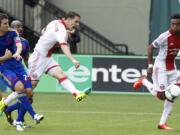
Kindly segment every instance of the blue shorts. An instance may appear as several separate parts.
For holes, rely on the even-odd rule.
[[[7,90],[7,86],[4,82],[0,76],[0,91],[6,91]]]
[[[9,87],[14,91],[15,84],[19,81],[20,81],[24,84],[24,88],[32,88],[31,81],[30,77],[29,77],[24,69],[22,69],[19,71],[14,71],[9,69],[5,69],[1,71],[0,75],[5,83],[6,83],[8,87]]]

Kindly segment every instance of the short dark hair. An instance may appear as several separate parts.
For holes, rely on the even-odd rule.
[[[76,16],[80,17],[81,16],[77,13],[73,11],[68,11],[70,12],[66,13],[64,17],[65,19],[70,18],[72,19],[76,17]]]
[[[171,17],[171,19],[180,19],[180,14],[172,14]]]
[[[3,19],[8,19],[8,15],[3,13],[0,13],[0,26]]]

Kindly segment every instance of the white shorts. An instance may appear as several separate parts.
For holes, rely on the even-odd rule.
[[[29,58],[28,63],[29,70],[28,68],[28,73],[31,78],[31,80],[40,80],[41,77],[43,73],[46,73],[52,76],[55,70],[55,69],[60,67],[58,63],[51,57],[47,57],[42,55],[36,51],[35,50]]]
[[[173,84],[180,83],[180,75],[179,71],[175,70],[177,69],[173,70],[165,70],[155,66],[154,65],[152,77],[154,88],[155,90],[160,92],[165,91],[166,87],[170,85],[171,84]]]

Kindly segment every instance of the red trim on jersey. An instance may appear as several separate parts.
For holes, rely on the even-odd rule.
[[[59,83],[61,83],[68,78],[66,77],[59,79]]]
[[[169,33],[173,35],[174,37],[174,34],[172,30],[173,29],[169,29]]]
[[[30,77],[28,77],[26,81],[25,80],[24,85],[32,78]]]
[[[175,102],[166,98],[166,100],[172,103],[173,103]]]
[[[67,27],[63,19],[58,21],[63,24],[66,29]]]
[[[20,78],[17,77],[12,81],[11,86],[13,89],[13,91],[15,91],[13,87],[13,84],[16,83],[14,82]]]
[[[151,46],[154,50],[155,48],[153,44],[152,43]]]
[[[38,80],[32,80],[31,78],[31,81],[40,81]]]
[[[55,65],[53,66],[48,68],[46,72],[45,71],[46,75],[49,71],[51,69],[55,67],[59,67],[59,65]]]
[[[166,69],[169,70],[174,70],[175,69],[175,65],[174,60],[176,56],[176,55],[169,54],[172,52],[171,49],[175,49],[176,47],[175,36],[171,35],[172,36],[169,36],[167,40],[168,44],[168,47],[167,54],[165,62],[166,62]],[[169,31],[171,31],[170,29]]]
[[[21,41],[15,41],[16,45],[18,43],[21,43]]]
[[[169,33],[172,34],[168,37],[167,41],[168,47],[166,59],[165,62],[166,60],[166,69],[169,70],[174,70],[175,68],[175,58],[177,54],[175,53],[176,54],[171,54],[173,53],[173,49],[180,49],[180,36],[175,35],[172,30],[173,29],[169,29]]]
[[[60,45],[67,45],[67,43],[63,42],[65,43],[61,43]]]
[[[29,56],[29,53],[27,53],[23,56],[25,57]]]
[[[45,56],[50,57],[51,56],[54,49],[58,44],[58,42],[47,52],[49,53]]]

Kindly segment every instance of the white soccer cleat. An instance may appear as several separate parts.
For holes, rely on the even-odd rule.
[[[34,117],[35,123],[37,124],[41,123],[39,122],[44,119],[44,116],[43,115],[35,114]]]
[[[13,123],[14,126],[16,126],[17,131],[24,131],[24,129],[21,121],[18,121],[14,120]]]

